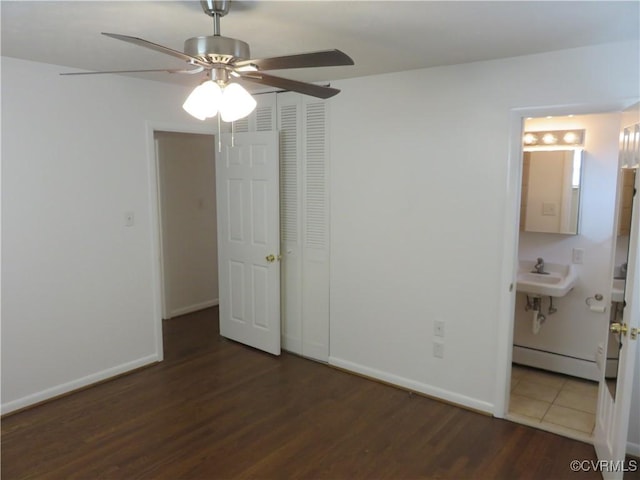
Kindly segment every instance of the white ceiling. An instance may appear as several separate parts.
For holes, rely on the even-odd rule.
[[[473,1],[233,1],[230,13],[221,20],[222,35],[240,39],[250,43],[252,58],[260,58],[335,48],[350,54],[356,66],[301,69],[273,72],[277,75],[304,81],[324,81],[382,73],[516,56],[595,44],[637,39],[640,35],[640,2],[636,1],[499,1],[493,2]],[[103,36],[99,32],[109,32],[135,36],[178,50],[183,50],[183,41],[189,37],[212,34],[212,19],[203,13],[199,1],[13,1],[1,0],[1,55],[65,66],[59,71],[161,68],[182,68],[185,62],[151,50]],[[135,75],[160,81],[194,84],[193,76],[157,73]]]

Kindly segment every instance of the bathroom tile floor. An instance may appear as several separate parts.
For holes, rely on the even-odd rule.
[[[512,364],[509,416],[514,420],[577,439],[590,442],[595,424],[595,416],[599,383],[555,373]]]

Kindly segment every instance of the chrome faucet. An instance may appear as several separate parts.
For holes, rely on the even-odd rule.
[[[537,257],[537,262],[534,267],[534,270],[532,270],[532,273],[543,274],[548,274],[544,270],[545,265],[544,260],[542,257]]]

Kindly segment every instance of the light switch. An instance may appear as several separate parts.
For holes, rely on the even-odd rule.
[[[584,253],[585,253],[584,249],[580,248],[573,248],[572,253],[572,263],[575,264],[582,264],[584,261]]]

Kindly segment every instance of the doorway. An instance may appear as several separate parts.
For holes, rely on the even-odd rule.
[[[499,372],[496,385],[497,391],[494,416],[508,419],[513,355],[514,323],[514,314],[516,306],[516,275],[518,267],[520,233],[519,228],[522,170],[522,138],[525,119],[530,117],[565,116],[570,114],[583,115],[609,114],[621,111],[633,102],[624,99],[619,102],[603,104],[514,109],[511,113],[511,130],[508,205],[505,213],[507,221],[505,223],[505,261],[503,265],[504,297],[500,307]],[[611,271],[587,290],[585,286],[582,294],[588,292],[592,295],[600,291],[609,296],[611,287],[608,283]],[[565,253],[571,262],[572,248],[566,248]],[[602,341],[605,337],[606,322],[602,321]],[[615,189],[609,201],[612,205],[615,201]],[[610,244],[613,228],[611,228],[608,234]],[[612,259],[608,259],[606,263],[613,268]],[[584,302],[583,294],[575,300]],[[598,268],[607,271],[601,264]],[[617,140],[617,132],[614,138]]]
[[[218,305],[217,233],[216,216],[215,161],[214,135],[164,131],[155,131],[154,136],[157,160],[162,282],[162,318],[167,319]]]
[[[575,272],[577,279],[574,287],[567,292],[539,294],[517,284],[515,307],[513,313],[513,341],[511,381],[508,418],[525,424],[589,442],[594,430],[603,359],[596,356],[598,348],[602,349],[602,332],[608,321],[609,308],[605,303],[610,294],[613,251],[615,247],[615,240],[612,234],[615,221],[618,162],[618,139],[621,113],[601,113],[585,115],[558,115],[524,119],[523,129],[524,145],[517,258],[518,264],[532,263],[529,272],[541,258],[542,274],[552,275],[554,268],[567,267]],[[544,137],[543,146],[527,146],[526,137]],[[563,145],[562,135],[581,137],[582,141]]]

